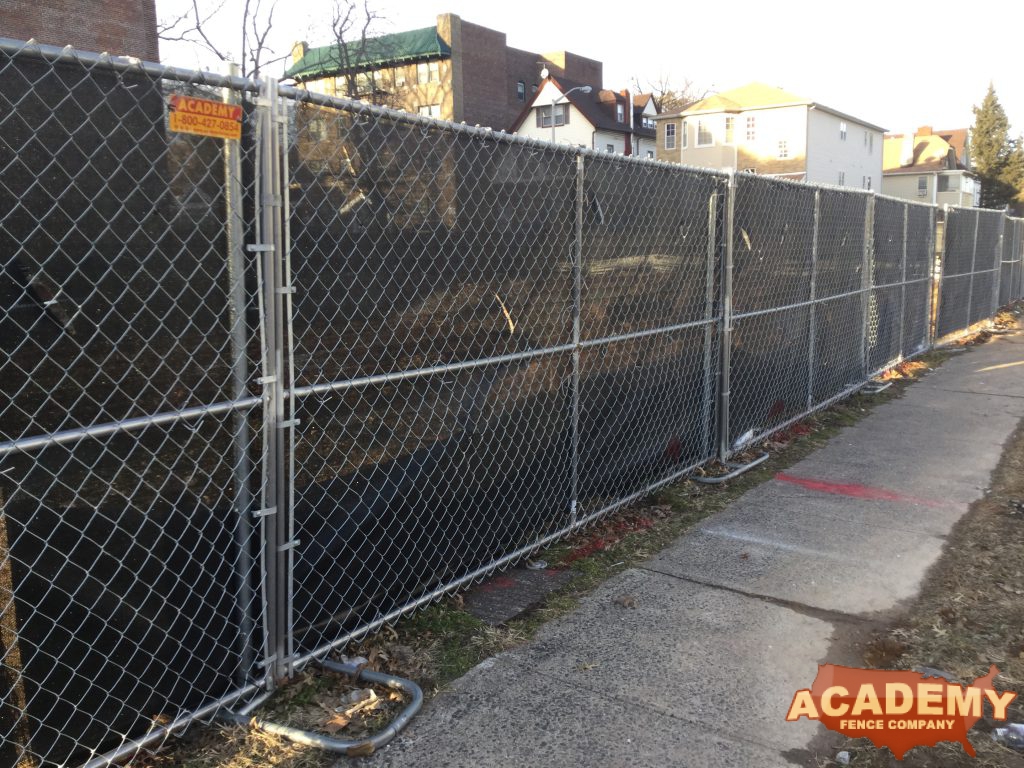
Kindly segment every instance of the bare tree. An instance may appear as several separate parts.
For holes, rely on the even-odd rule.
[[[238,29],[240,34],[240,47],[237,53],[229,48],[226,40],[219,40],[210,30],[215,22],[230,15],[226,0],[211,7],[201,6],[200,0],[188,0],[189,4],[181,13],[162,19],[158,27],[158,34],[161,40],[172,42],[185,42],[198,45],[223,61],[239,60],[242,76],[258,77],[264,67],[284,60],[288,54],[278,55],[269,42],[272,33],[278,0],[244,0],[232,25]]]
[[[639,78],[633,77],[633,85],[637,92],[648,92],[652,93],[659,112],[663,114],[677,112],[706,97],[710,93],[709,89],[699,86],[691,79],[684,79],[677,82],[669,73],[661,73],[655,80],[647,80],[647,87],[641,86]]]
[[[370,8],[369,0],[358,2],[354,0],[335,0],[332,10],[331,30],[337,47],[338,64],[345,82],[345,95],[356,100],[362,96],[357,76],[358,65],[367,60],[368,47],[370,39],[369,34],[375,23],[380,21],[380,15]],[[369,68],[368,74],[375,79],[375,72]],[[376,90],[375,84],[371,89],[371,93]]]

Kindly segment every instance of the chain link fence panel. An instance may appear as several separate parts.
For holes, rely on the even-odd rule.
[[[288,100],[293,125],[289,151],[296,417],[294,624],[295,651],[302,657],[321,653],[446,589],[469,581],[710,458],[714,442],[716,282],[723,176],[597,155],[355,106],[296,92]]]
[[[250,501],[259,484],[258,398],[247,377],[257,353],[252,289],[241,261],[229,259],[229,229],[239,238],[245,219],[229,222],[227,169],[252,163],[237,142],[226,156],[225,142],[167,130],[167,104],[171,94],[222,100],[214,79],[56,49],[4,46],[0,50],[0,246],[2,255],[0,388],[0,762],[6,765],[79,764],[129,744],[134,736],[155,735],[206,706],[250,689],[260,655],[258,531],[248,522]],[[232,194],[250,196],[238,171]]]
[[[936,336],[940,338],[965,331],[972,326],[992,316],[1000,304],[1000,284],[1004,226],[1008,219],[1001,211],[947,207],[944,213],[944,234],[939,309],[936,325]]]

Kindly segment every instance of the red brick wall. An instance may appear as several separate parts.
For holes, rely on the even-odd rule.
[[[514,118],[509,116],[509,94],[514,101],[514,83],[507,72],[506,55],[506,34],[462,20],[461,27],[461,47],[454,47],[453,53],[462,57],[463,76],[462,89],[463,119],[469,124],[478,124],[498,130],[507,128]]]
[[[134,56],[151,61],[159,60],[155,0],[0,0],[0,36],[22,40],[34,38],[43,43],[61,46],[69,44],[80,50]]]

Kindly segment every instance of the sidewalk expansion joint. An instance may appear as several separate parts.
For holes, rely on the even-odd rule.
[[[645,571],[707,588],[719,590],[789,609],[799,614],[831,623],[861,624],[870,625],[877,623],[877,619],[830,609],[820,608],[795,601],[762,594],[711,582],[661,571],[653,568],[641,566],[634,566],[639,570]]]

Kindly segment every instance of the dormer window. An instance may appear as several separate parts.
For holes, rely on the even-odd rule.
[[[616,118],[617,122],[622,123],[625,121],[625,108],[623,104],[619,103],[616,106]]]

